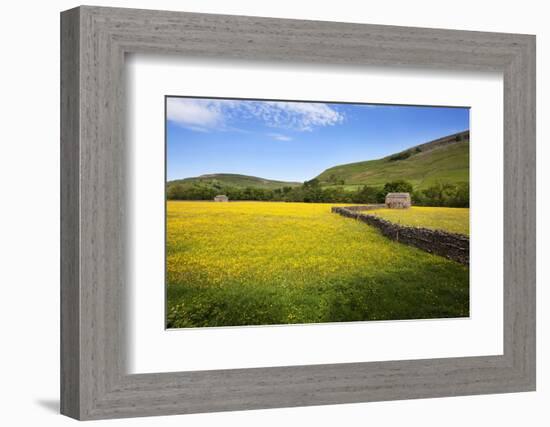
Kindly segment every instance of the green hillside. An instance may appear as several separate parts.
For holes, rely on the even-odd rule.
[[[343,186],[347,189],[351,190],[363,185],[367,185],[379,187],[390,181],[401,180],[409,181],[417,189],[425,189],[439,182],[452,183],[469,182],[469,131],[465,131],[416,146],[395,154],[380,159],[340,165],[327,169],[317,177],[323,187]]]
[[[168,182],[168,187],[177,184],[183,185],[185,187],[199,186],[217,189],[222,189],[226,187],[231,187],[241,189],[248,188],[271,189],[276,189],[284,187],[293,187],[301,185],[302,183],[271,180],[257,177],[237,174],[220,173],[214,174],[202,175],[198,177],[192,177]]]

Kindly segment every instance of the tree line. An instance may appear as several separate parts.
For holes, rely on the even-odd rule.
[[[404,180],[397,180],[386,183],[382,188],[365,185],[355,190],[347,190],[340,186],[323,187],[318,179],[313,179],[295,187],[285,187],[274,189],[266,189],[251,187],[242,188],[223,185],[210,186],[198,184],[190,186],[177,183],[167,185],[167,200],[212,200],[216,195],[225,194],[231,200],[272,201],[300,202],[311,203],[356,203],[361,204],[384,203],[386,194],[392,192],[410,192],[414,205],[425,206],[469,207],[469,186],[468,182],[452,183],[437,183],[430,187],[422,190],[414,190],[412,184]]]

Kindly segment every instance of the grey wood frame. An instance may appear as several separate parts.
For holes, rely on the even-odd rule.
[[[525,35],[277,19],[82,6],[61,13],[61,412],[79,420],[313,405],[535,390],[535,36]],[[455,70],[490,70],[504,73],[504,354],[493,356],[301,366],[128,375],[125,369],[125,299],[126,266],[124,97],[124,54],[135,52],[165,53],[196,57],[273,60],[320,64],[413,66]]]

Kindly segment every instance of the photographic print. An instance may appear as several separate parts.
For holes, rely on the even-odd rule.
[[[275,325],[387,320],[456,318],[469,316],[469,180],[470,108],[457,106],[423,106],[330,102],[215,98],[165,96],[166,191],[166,328]]]

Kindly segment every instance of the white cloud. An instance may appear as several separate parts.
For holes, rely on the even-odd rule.
[[[200,130],[204,131],[210,128],[216,128],[222,126],[224,122],[224,116],[222,112],[221,105],[218,101],[213,102],[210,100],[202,99],[180,98],[167,98],[167,119],[188,128],[195,130]]]
[[[189,129],[205,131],[211,129],[222,130],[227,129],[228,124],[242,125],[248,119],[260,120],[266,127],[285,129],[297,131],[311,131],[317,127],[332,126],[342,122],[344,118],[343,114],[327,104],[321,103],[293,102],[265,101],[242,101],[184,98],[167,98],[167,119]],[[284,140],[289,140],[287,136],[279,134],[273,134],[275,139]]]
[[[343,122],[344,116],[333,108],[326,104],[320,103],[294,102],[288,102],[270,101],[260,102],[254,101],[247,104],[245,108],[253,115],[262,119],[267,126],[302,131],[310,131],[317,127],[330,126]]]
[[[281,141],[290,141],[293,139],[292,137],[277,133],[269,133],[268,136],[276,140]]]

